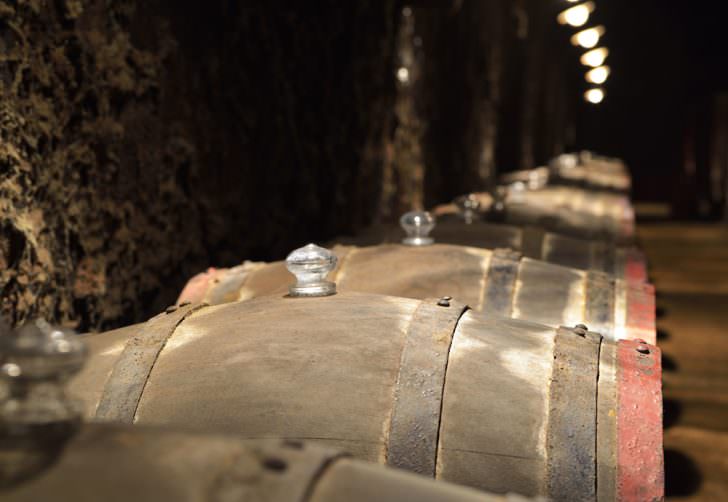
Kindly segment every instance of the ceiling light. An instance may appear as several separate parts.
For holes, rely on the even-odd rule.
[[[571,43],[576,46],[580,46],[587,49],[591,49],[597,45],[600,39],[604,35],[605,31],[604,26],[598,26],[579,31],[571,37]]]
[[[583,26],[588,20],[591,13],[595,8],[594,2],[589,1],[572,7],[571,7],[563,11],[558,15],[557,19],[560,24],[569,25],[575,27]]]
[[[611,71],[609,66],[599,66],[587,72],[586,77],[587,82],[599,85],[605,83],[609,76]]]
[[[594,104],[598,104],[602,102],[605,96],[604,91],[600,88],[593,88],[586,91],[584,95],[585,100],[590,103]]]
[[[583,65],[588,66],[595,68],[603,65],[609,53],[607,48],[602,47],[595,49],[591,50],[585,53],[581,56],[580,60]]]

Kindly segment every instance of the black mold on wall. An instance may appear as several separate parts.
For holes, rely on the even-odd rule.
[[[0,250],[0,309],[14,324],[38,316],[83,330],[98,330],[142,320],[173,302],[187,278],[210,265],[231,266],[245,259],[279,259],[296,246],[353,232],[377,219],[396,219],[406,208],[443,202],[463,192],[487,188],[493,181],[499,160],[534,158],[554,149],[556,138],[525,153],[526,137],[538,137],[537,125],[543,122],[542,86],[525,86],[525,78],[541,79],[550,52],[538,49],[549,37],[527,35],[520,52],[513,42],[524,22],[554,25],[552,16],[543,16],[537,0],[325,1],[296,3],[152,0],[0,0]],[[396,84],[395,71],[407,59],[416,78],[408,85]],[[512,130],[499,118],[515,114],[521,118]],[[413,17],[403,21],[406,6]],[[498,148],[513,137],[510,148]]]
[[[391,76],[396,19],[394,2],[359,2],[351,6],[333,1],[322,2],[314,9],[295,6],[284,8],[224,1],[209,2],[64,0],[2,1],[0,5],[2,57],[0,107],[0,280],[3,313],[16,323],[37,315],[84,330],[103,328],[142,319],[174,299],[187,277],[211,263],[226,265],[248,258],[277,258],[305,240],[325,238],[367,223],[377,209],[383,151],[395,88]]]

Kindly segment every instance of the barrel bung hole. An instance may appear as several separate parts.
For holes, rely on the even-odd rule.
[[[263,460],[263,466],[268,470],[279,472],[284,472],[287,468],[287,463],[283,460],[278,458],[270,457]]]

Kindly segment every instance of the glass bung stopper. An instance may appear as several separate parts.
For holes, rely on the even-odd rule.
[[[44,319],[36,319],[15,330],[3,327],[0,334],[0,351],[2,362],[0,369],[0,384],[2,388],[0,400],[0,421],[18,428],[77,421],[80,413],[75,403],[66,396],[65,389],[66,382],[83,367],[86,356],[86,349],[82,340],[75,332],[50,325]]]
[[[428,236],[435,226],[435,219],[428,211],[412,211],[404,214],[400,219],[400,224],[406,233],[406,237],[402,240],[402,244],[414,246],[422,246],[434,244],[434,238]]]
[[[337,260],[335,255],[327,249],[311,243],[290,253],[286,259],[286,266],[289,272],[295,276],[296,282],[288,288],[291,297],[309,297],[328,296],[336,293],[336,284],[325,279],[336,266]]]
[[[453,202],[458,209],[466,224],[471,224],[476,218],[481,207],[481,204],[477,197],[473,194],[468,194],[457,197]]]

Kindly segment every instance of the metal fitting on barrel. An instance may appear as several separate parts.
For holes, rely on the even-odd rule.
[[[86,357],[86,350],[81,338],[71,331],[52,326],[42,319],[37,319],[16,330],[12,329],[4,323],[0,323],[0,436],[2,444],[0,451],[0,487],[9,486],[18,481],[29,477],[45,468],[59,452],[66,441],[75,434],[81,420],[81,407],[64,392],[67,381],[82,368]]]
[[[400,224],[407,236],[402,241],[403,244],[411,246],[424,246],[434,244],[434,239],[428,235],[435,228],[435,219],[429,212],[423,211],[412,211],[404,214],[400,219]]]
[[[336,293],[336,284],[326,280],[327,275],[336,267],[337,258],[331,251],[311,243],[290,253],[286,259],[286,267],[296,278],[296,283],[289,287],[290,297],[316,297],[329,296]]]
[[[456,198],[453,202],[458,209],[460,216],[462,217],[466,224],[472,224],[474,220],[478,218],[478,214],[480,210],[481,206],[480,202],[474,194],[466,194]]]

